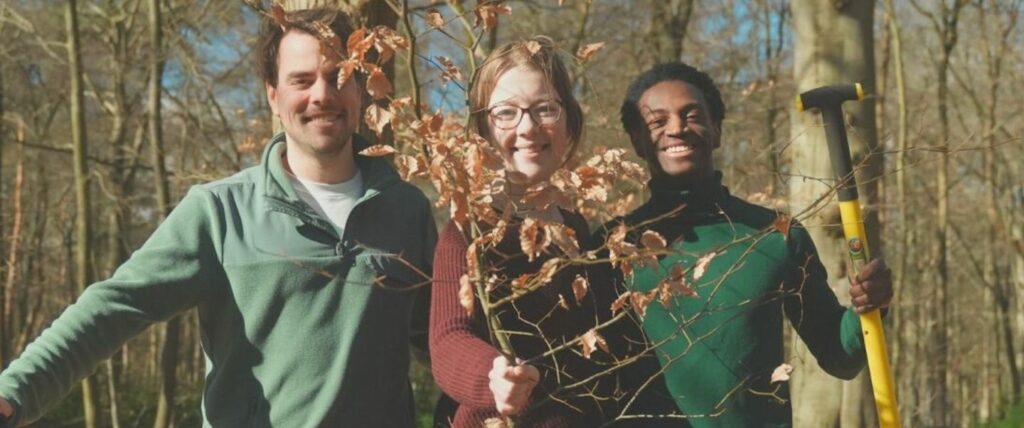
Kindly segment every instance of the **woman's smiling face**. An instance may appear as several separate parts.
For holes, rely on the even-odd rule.
[[[499,77],[488,101],[488,124],[490,141],[499,149],[508,169],[523,174],[527,186],[546,181],[562,165],[567,151],[570,145],[565,114],[561,109],[559,96],[544,74],[532,68],[520,66],[508,70]],[[517,108],[521,115],[517,124],[500,126],[503,116],[514,114]],[[557,113],[557,120],[552,119]]]

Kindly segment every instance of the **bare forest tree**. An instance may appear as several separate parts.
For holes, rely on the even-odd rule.
[[[728,111],[716,160],[733,195],[789,212],[810,229],[837,296],[849,296],[845,257],[820,119],[792,112],[789,102],[798,92],[823,84],[860,82],[877,97],[844,105],[871,241],[895,269],[897,297],[886,318],[901,415],[906,426],[972,426],[1004,419],[1021,400],[1024,318],[1024,187],[1022,101],[1011,95],[1024,91],[1024,32],[1020,31],[1021,0],[867,1],[779,0],[669,1],[569,0],[446,1],[410,0],[284,1],[284,10],[323,4],[340,6],[356,15],[364,44],[359,63],[368,76],[363,135],[374,137],[376,154],[392,156],[397,169],[436,202],[436,219],[460,218],[471,239],[484,249],[501,223],[481,196],[506,178],[476,168],[494,160],[486,144],[466,131],[466,89],[487,53],[503,42],[539,34],[550,36],[572,59],[576,90],[587,117],[579,160],[538,194],[583,212],[593,227],[632,210],[645,199],[644,176],[618,118],[623,92],[632,78],[655,63],[680,59],[710,73],[721,87]],[[107,276],[139,246],[190,185],[222,177],[254,164],[274,128],[262,84],[252,72],[251,50],[259,19],[272,11],[272,1],[111,0],[102,3],[14,1],[0,4],[0,271],[0,366],[4,366],[94,279]],[[204,368],[196,314],[188,313],[127,343],[98,373],[35,426],[191,426],[198,423]],[[797,426],[872,426],[874,408],[866,374],[849,383],[827,378],[802,346],[794,343],[787,362],[796,367],[790,384]],[[539,275],[490,284],[486,274],[466,276],[469,301],[501,312],[514,298],[489,292],[496,287],[525,292],[543,287],[548,273],[590,261],[567,240],[526,244],[556,248],[566,254]],[[412,374],[421,426],[429,426],[437,389],[422,358]],[[556,344],[601,361],[602,324],[595,323],[592,334]],[[618,250],[622,266],[640,262],[658,249]],[[580,395],[597,378],[566,385],[554,398]],[[556,227],[537,223],[532,228],[562,237]],[[631,302],[615,314],[627,317]]]
[[[870,92],[874,90],[873,2],[811,1],[791,1],[794,31],[794,67],[797,90],[803,91],[830,84],[859,82]],[[816,205],[821,195],[828,192],[834,175],[820,118],[808,113],[794,113],[791,131],[793,141],[788,149],[791,163],[790,209],[797,212],[810,208],[816,212],[807,223],[831,279],[832,288],[840,298],[848,300],[847,255],[843,244],[837,205],[832,203]],[[851,382],[843,382],[830,376],[820,369],[805,345],[798,341],[794,349],[794,374],[792,384],[794,407],[794,424],[798,426],[844,427],[877,426],[877,421],[869,381],[866,371]],[[873,104],[868,102],[850,103],[845,106],[845,121],[850,130],[850,147],[860,186],[859,192],[865,207],[865,220],[869,241],[877,248],[880,244],[878,231],[877,186],[881,173],[882,159],[876,145]]]

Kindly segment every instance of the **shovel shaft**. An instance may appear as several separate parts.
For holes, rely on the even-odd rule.
[[[898,412],[892,371],[889,362],[885,336],[879,310],[875,309],[865,314],[861,314],[860,318],[868,365],[880,428],[900,428],[901,424]],[[854,272],[858,272],[870,259],[870,253],[866,237],[860,204],[857,199],[839,202],[843,230]]]

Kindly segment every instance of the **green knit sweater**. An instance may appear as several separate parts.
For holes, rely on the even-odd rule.
[[[782,316],[787,317],[818,360],[820,366],[834,376],[846,379],[854,377],[866,364],[857,313],[840,305],[828,284],[825,272],[806,229],[795,223],[788,231],[788,237],[772,226],[779,214],[736,198],[717,182],[703,192],[679,191],[652,184],[652,199],[624,219],[626,225],[639,225],[630,232],[635,239],[645,230],[655,230],[667,238],[673,252],[659,260],[659,266],[637,269],[627,283],[629,289],[646,292],[656,288],[675,264],[687,269],[686,281],[698,295],[694,297],[677,296],[664,304],[656,300],[647,307],[642,325],[663,367],[665,381],[683,417],[694,427],[789,426],[792,418],[786,382],[771,382],[772,371],[783,362]],[[697,260],[713,252],[713,256],[699,279],[694,280]],[[682,206],[682,211],[663,216]]]

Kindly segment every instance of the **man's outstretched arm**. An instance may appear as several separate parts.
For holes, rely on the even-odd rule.
[[[47,408],[65,396],[79,380],[91,374],[96,366],[115,352],[120,346],[152,323],[166,319],[196,305],[202,298],[209,285],[222,275],[218,257],[220,213],[214,196],[203,188],[194,188],[138,251],[118,269],[112,278],[92,285],[70,306],[0,374],[0,395],[12,410],[9,425],[32,421],[39,418]]]

